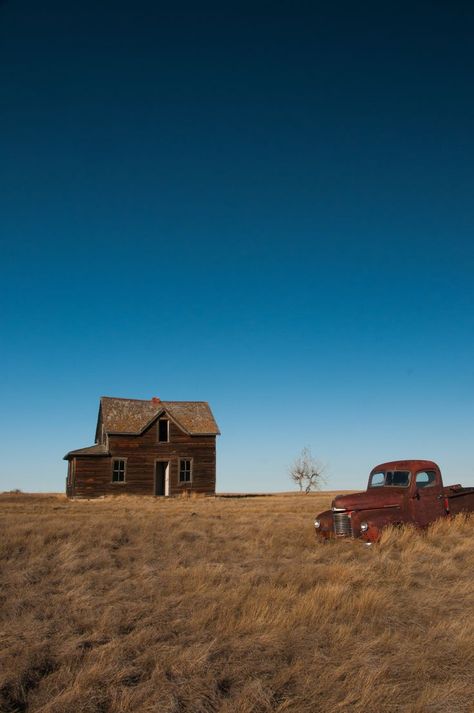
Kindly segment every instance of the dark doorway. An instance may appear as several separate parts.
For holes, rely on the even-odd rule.
[[[169,461],[156,461],[155,466],[155,496],[164,496],[169,494],[168,470],[169,466]]]

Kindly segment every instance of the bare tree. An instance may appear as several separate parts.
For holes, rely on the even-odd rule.
[[[295,459],[289,470],[290,478],[298,485],[300,492],[308,493],[313,490],[319,490],[325,481],[324,472],[326,467],[312,456],[310,448],[306,447],[302,449],[301,454]]]

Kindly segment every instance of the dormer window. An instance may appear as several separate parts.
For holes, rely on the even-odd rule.
[[[169,442],[169,420],[164,418],[158,420],[158,442]]]

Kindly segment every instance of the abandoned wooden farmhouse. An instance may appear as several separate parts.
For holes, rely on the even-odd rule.
[[[89,498],[122,493],[144,495],[171,496],[186,492],[214,494],[216,483],[216,437],[220,432],[207,402],[162,401],[157,398],[144,400],[102,397],[100,401],[95,439],[95,445],[68,452],[63,458],[69,462],[65,493],[70,497],[84,497]]]

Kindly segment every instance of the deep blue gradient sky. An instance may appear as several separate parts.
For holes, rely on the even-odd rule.
[[[223,433],[218,444],[218,490],[289,490],[286,468],[305,444],[328,466],[329,488],[361,488],[372,465],[391,458],[417,457],[438,460],[449,480],[473,484],[474,294],[474,6],[466,2],[173,4],[141,0],[92,2],[9,0],[0,3],[1,447],[0,489],[63,490],[66,451],[92,444],[100,395],[209,401]]]

